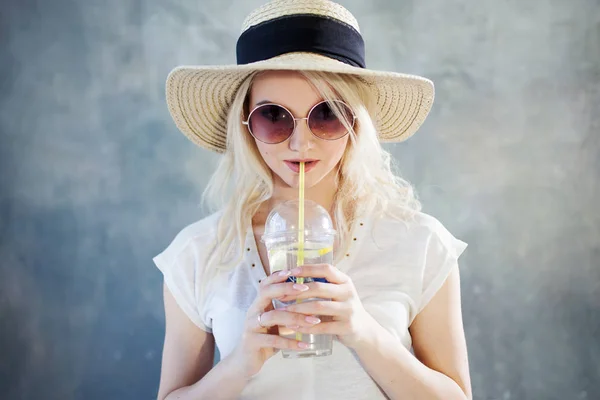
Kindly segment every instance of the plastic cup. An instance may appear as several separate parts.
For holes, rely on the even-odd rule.
[[[275,207],[268,216],[262,241],[266,244],[271,273],[295,268],[298,264],[299,242],[298,215],[299,200],[290,200]],[[333,263],[333,247],[336,233],[332,226],[332,222],[326,210],[313,201],[305,200],[304,205],[304,264]],[[299,339],[308,345],[308,349],[296,350],[282,350],[283,358],[300,358],[332,355],[333,336],[329,334],[312,334],[302,333],[300,337],[295,331],[283,326],[279,326],[279,335],[291,339]],[[272,304],[276,310],[298,302],[294,300],[286,302],[274,299]],[[316,278],[304,277],[304,284],[315,281],[328,282],[323,278]],[[301,302],[331,300],[314,297],[297,301]],[[325,322],[328,317],[316,316]],[[295,282],[296,278],[292,276],[287,280]]]

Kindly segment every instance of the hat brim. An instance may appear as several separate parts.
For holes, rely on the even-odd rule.
[[[432,81],[419,76],[393,72],[370,70],[352,66],[327,57],[311,53],[289,53],[271,59],[243,65],[197,66],[181,66],[171,70],[166,83],[166,98],[169,111],[177,127],[193,142],[199,146],[221,153],[226,150],[227,114],[230,106],[241,83],[253,72],[265,70],[310,70],[357,75],[366,80],[376,93],[378,112],[376,124],[381,142],[401,142],[412,136],[422,124],[429,113],[434,99],[434,87]]]

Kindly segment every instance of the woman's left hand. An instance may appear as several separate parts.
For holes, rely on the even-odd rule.
[[[293,327],[295,331],[303,333],[324,334],[330,334],[337,335],[339,341],[348,347],[353,348],[370,335],[377,323],[371,315],[365,310],[352,281],[348,276],[329,264],[314,264],[310,265],[302,265],[300,273],[295,273],[294,277],[326,278],[329,283],[314,282],[304,283],[309,289],[297,295],[297,299],[317,298],[332,299],[328,300],[304,302],[287,306],[284,310],[307,315],[308,321],[315,316],[322,316],[321,321],[310,327]]]

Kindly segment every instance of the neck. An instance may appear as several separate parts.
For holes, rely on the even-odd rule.
[[[333,170],[328,174],[319,182],[317,184],[305,189],[305,200],[311,200],[322,206],[331,213],[333,209],[335,194],[337,190],[337,186],[335,184],[335,170]],[[299,198],[299,189],[291,187],[286,184],[278,178],[274,180],[274,186],[273,195],[269,202],[271,208],[280,202]]]
[[[335,184],[335,169],[328,174],[321,181],[311,187],[305,189],[305,200],[311,200],[325,208],[333,219],[333,214],[334,200],[337,187]],[[298,199],[299,195],[299,190],[289,186],[278,177],[274,176],[274,185],[272,197],[261,206],[255,218],[255,222],[261,221],[263,223],[271,209],[280,203],[289,200]]]

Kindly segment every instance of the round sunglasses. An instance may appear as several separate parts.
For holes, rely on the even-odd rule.
[[[284,106],[274,103],[268,103],[257,106],[250,112],[246,121],[242,121],[242,124],[247,125],[251,135],[259,141],[269,144],[277,144],[283,142],[292,136],[299,120],[306,120],[310,131],[316,137],[323,140],[337,140],[347,135],[349,131],[335,113],[331,103],[335,103],[341,112],[341,116],[346,120],[350,127],[354,128],[356,117],[349,106],[341,100],[328,101],[324,100],[314,105],[310,110],[306,118],[297,118]]]

